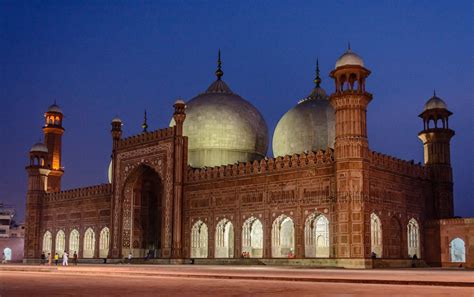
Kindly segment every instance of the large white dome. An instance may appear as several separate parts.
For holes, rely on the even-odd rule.
[[[314,89],[312,93],[283,115],[276,127],[273,138],[273,156],[280,156],[296,154],[300,154],[306,151],[313,151],[321,149],[333,148],[335,139],[335,113],[333,108],[330,104],[325,91],[318,86]]]
[[[268,145],[268,128],[260,112],[250,103],[238,95],[232,92],[225,82],[218,76],[217,80],[203,93],[195,97],[186,103],[186,119],[184,123],[183,132],[188,138],[188,164],[193,167],[209,167],[249,161],[264,158],[266,154]]]

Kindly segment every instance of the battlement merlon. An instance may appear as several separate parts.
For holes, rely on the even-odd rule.
[[[429,172],[427,168],[421,164],[417,164],[412,161],[403,160],[398,158],[381,153],[369,150],[369,158],[371,166],[377,167],[386,170],[392,171],[397,173],[414,177],[419,177],[425,179],[429,178]]]
[[[205,181],[223,178],[239,176],[248,176],[260,174],[278,172],[298,168],[313,166],[326,166],[334,163],[334,153],[332,149],[313,151],[305,153],[268,158],[246,162],[241,162],[233,164],[218,166],[207,168],[193,168],[188,166],[187,177],[187,182],[192,182]]]
[[[128,138],[119,139],[117,143],[117,149],[124,149],[136,146],[145,144],[149,142],[164,140],[176,136],[176,126],[171,126],[173,127],[169,127],[152,131],[150,132],[145,132],[131,136],[127,137]]]
[[[46,193],[44,197],[46,202],[60,201],[69,200],[86,197],[98,196],[107,195],[112,195],[112,184],[99,184],[101,185],[90,186],[88,187],[71,189],[58,192]]]

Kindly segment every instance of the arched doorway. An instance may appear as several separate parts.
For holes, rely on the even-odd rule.
[[[234,258],[234,233],[233,226],[232,222],[225,218],[220,220],[216,227],[215,242],[215,258]]]
[[[372,213],[370,217],[370,221],[371,241],[371,253],[373,253],[377,259],[382,257],[382,227],[380,219],[375,213]]]
[[[124,202],[123,206],[124,210],[123,225],[123,238],[127,237],[124,242],[122,254],[127,256],[130,251],[134,257],[160,258],[162,251],[162,235],[161,231],[162,223],[162,203],[163,191],[162,180],[156,171],[145,165],[140,165],[128,178],[124,188]]]
[[[65,251],[65,234],[63,230],[59,230],[56,235],[55,246],[55,250],[59,257],[62,257]]]
[[[416,255],[416,256],[419,260],[420,256],[420,237],[419,226],[417,222],[413,217],[409,222],[407,226],[407,238],[408,252],[408,256],[411,258]]]
[[[466,261],[465,258],[465,252],[466,254],[465,245],[465,241],[460,238],[454,238],[450,243],[449,247],[450,249],[450,258],[451,262],[455,262],[462,263]]]
[[[73,256],[75,252],[77,255],[79,252],[79,244],[80,246],[79,239],[80,235],[78,230],[75,229],[70,232],[69,241],[69,252],[70,256]]]
[[[262,224],[260,220],[252,216],[245,221],[242,228],[242,252],[248,253],[249,258],[261,258],[263,255],[263,228]]]
[[[294,235],[294,224],[291,218],[285,215],[281,215],[274,220],[272,227],[272,257],[277,258],[286,258],[290,256],[290,254],[294,254],[294,242],[295,244]]]
[[[329,222],[327,218],[323,215],[318,215],[314,213],[306,218],[305,227],[305,257],[309,258],[314,257],[329,257]]]
[[[102,258],[106,258],[108,257],[110,238],[110,232],[108,227],[104,227],[101,231],[100,233],[99,242],[99,257]]]
[[[5,248],[3,252],[5,257],[5,261],[11,261],[12,259],[12,252],[11,248],[7,248],[9,247]]]
[[[208,228],[206,224],[199,219],[193,226],[191,232],[191,251],[190,258],[208,258]]]
[[[43,239],[42,251],[47,255],[51,253],[52,251],[52,235],[50,231],[46,231],[44,234]]]
[[[84,235],[83,254],[83,258],[94,258],[95,250],[95,233],[92,228],[88,228],[85,233]]]

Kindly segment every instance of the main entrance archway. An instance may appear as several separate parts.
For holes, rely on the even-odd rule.
[[[157,258],[161,257],[162,247],[162,234],[161,229],[163,216],[162,207],[163,187],[161,177],[151,168],[141,164],[129,177],[124,188],[124,204],[123,233],[124,237],[129,236],[131,245],[127,250],[125,245],[122,253],[125,257],[130,251],[134,257],[140,257]]]

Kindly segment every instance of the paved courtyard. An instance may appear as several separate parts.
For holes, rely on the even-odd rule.
[[[389,270],[306,269],[259,266],[181,266],[111,265],[103,266],[97,265],[58,267],[15,265],[2,265],[0,269],[0,297],[19,296],[474,296],[474,271],[461,270],[421,269]]]

